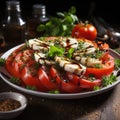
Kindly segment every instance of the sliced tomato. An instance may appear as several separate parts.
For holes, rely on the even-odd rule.
[[[62,79],[61,86],[61,91],[64,93],[76,93],[81,91],[81,88],[78,86],[69,81],[67,82],[63,80]]]
[[[19,78],[21,78],[21,72],[22,68],[26,65],[25,64],[22,60],[22,56],[23,57],[22,53],[18,53],[15,58],[13,62],[12,63],[12,67],[14,70],[13,76]]]
[[[86,69],[86,73],[84,73],[88,76],[91,74],[95,75],[95,77],[100,78],[106,75],[107,75],[111,74],[114,70],[114,58],[110,55],[108,55],[108,58],[105,62],[104,60],[104,65],[103,63],[101,68],[88,68]]]
[[[38,76],[38,70],[34,67],[36,66],[36,62],[35,61],[32,61],[28,62],[24,68],[22,70],[21,76],[23,81],[26,86],[32,86],[36,88],[37,90],[42,91],[48,91],[44,88],[46,87],[43,87],[39,81]]]
[[[55,80],[58,85],[60,85],[61,81],[61,79],[58,72],[55,68],[55,67],[52,66],[50,69],[50,75],[53,80]]]
[[[93,81],[88,80],[84,79],[80,79],[80,87],[86,89],[90,89],[91,90],[96,86],[100,86],[101,84],[101,79],[97,79]]]
[[[20,50],[21,52],[21,47],[17,49],[10,54],[6,60],[5,66],[8,72],[13,76],[18,77],[15,71],[14,70],[13,66],[12,65],[13,62],[17,54],[19,54]]]
[[[21,72],[22,70],[29,61],[31,61],[33,50],[30,49],[22,51],[16,55],[12,63],[12,66],[14,70],[13,76],[19,78],[21,77]]]
[[[102,63],[104,63],[109,60],[109,54],[110,53],[107,52],[103,53],[101,57],[98,59],[102,60]]]
[[[79,80],[80,80],[79,76],[76,75],[72,73],[68,72],[66,72],[66,79],[67,79],[73,83],[73,84],[78,85],[79,85]]]
[[[53,79],[49,76],[47,74],[45,71],[45,69],[44,71],[41,67],[38,71],[38,78],[40,82],[42,85],[43,86],[49,91],[50,90],[54,90],[58,89],[58,87],[56,83],[57,82],[53,80],[55,79]]]

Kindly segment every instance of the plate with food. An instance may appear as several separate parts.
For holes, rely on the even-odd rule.
[[[81,38],[82,39],[77,38],[67,37],[41,37],[39,38],[35,38],[29,40],[25,43],[12,48],[3,54],[1,57],[2,64],[0,76],[7,84],[13,87],[18,90],[19,90],[28,94],[34,95],[42,97],[57,99],[74,99],[87,97],[103,93],[111,89],[117,85],[120,81],[118,64],[115,62],[119,63],[120,55],[111,49],[109,47],[106,43],[91,41]]]

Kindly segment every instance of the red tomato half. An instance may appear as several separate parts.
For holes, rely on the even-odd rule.
[[[79,38],[85,38],[89,40],[95,40],[97,36],[97,29],[95,28],[96,27],[91,24],[85,23],[78,23],[80,24],[76,24],[72,30],[72,37]]]

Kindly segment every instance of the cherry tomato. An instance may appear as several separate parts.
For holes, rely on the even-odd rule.
[[[97,35],[97,30],[94,25],[93,25],[89,23],[79,23],[75,25],[72,30],[72,37],[79,38],[85,38],[89,40],[93,40],[92,41],[96,39]]]

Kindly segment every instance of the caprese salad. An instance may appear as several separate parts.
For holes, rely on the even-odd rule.
[[[96,43],[95,41],[90,41],[86,39],[82,38],[81,39],[77,38],[67,37],[39,37],[41,38],[37,38],[31,39],[11,53],[5,61],[5,67],[8,72],[13,76],[12,81],[13,82],[22,86],[23,87],[43,92],[58,93],[76,93],[96,90],[100,89],[103,87],[107,86],[107,85],[112,83],[108,80],[112,78],[112,82],[116,80],[115,76],[113,75],[114,67],[114,58],[109,54],[108,49],[109,51],[109,46],[100,42]]]

